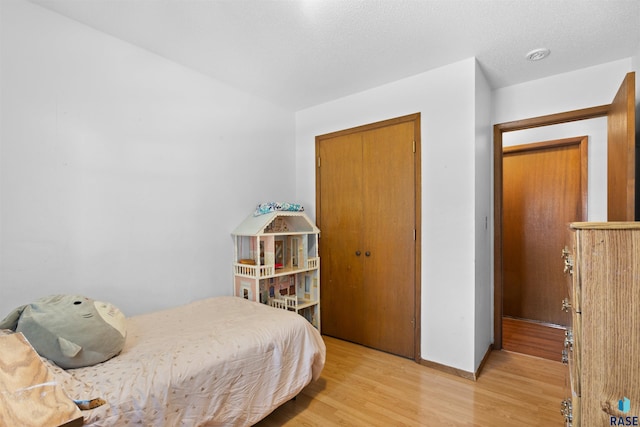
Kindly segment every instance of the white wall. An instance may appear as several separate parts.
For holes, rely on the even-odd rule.
[[[476,62],[475,85],[475,318],[474,371],[478,368],[493,340],[493,244],[494,238],[493,219],[493,130],[491,120],[492,93],[489,85],[478,64]]]
[[[468,371],[474,371],[474,341],[478,333],[475,329],[475,242],[475,153],[475,60],[471,58],[457,63],[301,111],[296,113],[296,135],[297,195],[312,214],[315,210],[315,173],[314,168],[315,136],[417,112],[421,112],[422,171],[422,278],[421,358]]]
[[[499,123],[607,104],[612,101],[627,72],[634,70],[629,58],[525,83],[497,90],[494,94],[494,122]],[[607,171],[607,123],[606,118],[593,119],[507,133],[503,134],[503,145],[508,146],[577,136],[588,135],[588,188],[588,221],[607,221],[607,195],[606,191]]]
[[[51,293],[79,293],[113,302],[129,315],[180,304],[201,297],[231,293],[232,241],[229,232],[263,200],[292,200],[295,194],[294,151],[294,114],[171,62],[23,0],[1,0],[0,101],[0,318],[17,306]]]
[[[611,102],[624,78],[626,73],[633,70],[630,57],[628,58],[553,76],[499,89],[494,91],[493,123],[500,123],[561,112],[607,104]]]

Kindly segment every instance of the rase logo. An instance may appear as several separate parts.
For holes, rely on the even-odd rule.
[[[640,426],[640,421],[638,416],[620,416],[618,417],[614,416],[610,416],[610,426]],[[618,410],[626,415],[630,410],[630,400],[626,397],[624,397],[618,401]]]

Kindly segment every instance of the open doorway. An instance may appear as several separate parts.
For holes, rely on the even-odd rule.
[[[635,221],[635,203],[636,195],[635,174],[635,73],[631,72],[627,74],[611,104],[605,105],[494,125],[494,334],[494,348],[499,349],[503,348],[503,335],[502,330],[504,286],[503,207],[502,193],[503,183],[503,133],[603,117],[607,118],[607,200],[606,207],[608,221]]]
[[[502,328],[504,349],[554,360],[560,360],[568,319],[566,313],[558,309],[560,302],[565,296],[565,277],[558,265],[558,249],[565,244],[567,223],[587,220],[588,174],[588,137],[583,136],[556,140],[503,147],[503,311]]]

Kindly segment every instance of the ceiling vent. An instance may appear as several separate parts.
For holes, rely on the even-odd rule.
[[[536,49],[531,51],[526,54],[526,58],[530,61],[537,61],[541,60],[545,58],[550,55],[550,50],[545,48],[539,48],[541,49]]]

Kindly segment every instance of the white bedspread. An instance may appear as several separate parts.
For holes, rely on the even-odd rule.
[[[235,297],[217,297],[158,312],[129,318],[127,341],[121,355],[95,366],[65,371],[56,367],[52,367],[69,396],[74,399],[104,398],[109,404],[84,412],[86,426],[242,426],[254,424],[301,391],[313,379],[317,379],[324,365],[326,348],[319,333],[302,316]]]

